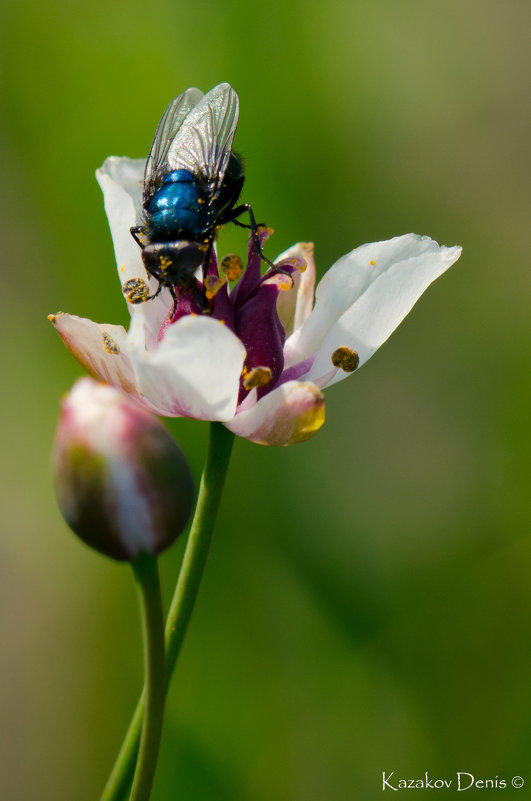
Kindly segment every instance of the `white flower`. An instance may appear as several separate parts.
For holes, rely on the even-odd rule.
[[[299,243],[281,255],[275,262],[282,270],[269,270],[260,278],[260,260],[250,243],[248,267],[230,293],[226,282],[209,295],[209,313],[196,313],[191,297],[181,296],[174,314],[169,290],[163,289],[156,299],[135,305],[128,303],[131,319],[130,330],[61,313],[50,317],[69,350],[94,377],[135,395],[149,409],[162,416],[181,416],[223,422],[233,433],[262,444],[287,445],[309,439],[322,425],[325,417],[323,389],[345,378],[364,363],[395,329],[427,287],[457,260],[462,250],[458,247],[442,247],[429,238],[409,234],[389,240],[360,246],[338,260],[318,284],[313,305],[315,270],[312,244]],[[158,283],[145,273],[140,250],[128,230],[141,221],[144,160],[110,157],[96,175],[103,191],[122,286],[130,279],[143,277],[154,294]],[[209,272],[218,278],[215,255]],[[270,232],[261,230],[262,242]]]

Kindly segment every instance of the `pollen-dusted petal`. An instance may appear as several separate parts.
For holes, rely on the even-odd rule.
[[[122,287],[131,279],[143,279],[149,288],[149,294],[154,295],[158,288],[158,282],[146,272],[141,255],[141,248],[134,240],[130,232],[130,228],[142,222],[142,197],[144,166],[145,160],[114,156],[108,158],[95,174],[104,196],[104,203],[113,242],[119,277]],[[144,303],[127,304],[131,315],[139,315],[145,320],[146,338],[149,347],[154,347],[158,332],[173,303],[168,289],[163,289],[157,298]]]
[[[285,346],[286,367],[317,352],[324,351],[323,360],[318,357],[312,369],[311,378],[318,377],[316,370],[329,371],[331,352],[344,345],[358,351],[361,365],[382,344],[405,316],[430,283],[452,265],[460,255],[461,249],[441,247],[428,237],[409,234],[386,241],[364,245],[344,256],[327,272],[317,287],[315,307],[305,324],[290,337]],[[340,380],[345,374],[340,372],[333,380]]]
[[[139,323],[134,319],[128,335],[131,359],[136,375],[139,391],[148,405],[160,415],[174,417],[185,416],[200,419],[226,421],[234,415],[238,396],[240,375],[243,367],[245,352],[243,344],[226,325],[205,315],[183,317],[173,324],[168,326],[156,350],[149,352],[144,349]]]
[[[123,389],[136,395],[136,383],[133,369],[127,353],[126,340],[126,333],[123,327],[109,324],[99,324],[85,318],[60,312],[48,317],[58,332],[67,348],[90,375],[99,380]]]
[[[318,388],[310,382],[289,381],[266,395],[248,410],[238,413],[226,426],[237,435],[248,439],[259,444],[283,446],[299,443],[311,438],[321,427],[325,420],[325,410],[324,397]]]
[[[323,377],[330,373],[332,357],[338,350],[346,348],[358,353],[360,366],[381,346],[409,312],[415,303],[431,283],[457,260],[461,252],[459,247],[440,247],[433,241],[425,238],[417,239],[411,236],[401,237],[400,248],[396,258],[388,266],[340,316],[330,328],[321,344],[311,369],[304,379],[320,382]],[[339,369],[327,381],[326,385],[334,384],[349,375],[344,369]],[[376,248],[376,253],[367,252],[378,265],[378,253],[380,249]],[[405,251],[403,239],[409,239],[409,247]]]
[[[294,258],[301,259],[306,263],[306,269],[292,272],[293,286],[290,290],[279,295],[277,302],[277,309],[279,317],[287,336],[300,327],[310,315],[312,309],[315,281],[315,272],[314,249],[313,243],[298,243],[283,253],[275,260],[275,264],[281,264],[285,260]]]

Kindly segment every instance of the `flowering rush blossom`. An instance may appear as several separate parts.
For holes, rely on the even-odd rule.
[[[131,318],[130,330],[63,313],[49,317],[69,350],[93,377],[131,393],[156,415],[220,421],[235,434],[261,444],[288,445],[309,439],[322,425],[326,416],[322,390],[343,379],[369,359],[403,319],[427,287],[460,257],[460,247],[442,247],[428,237],[410,234],[358,247],[339,259],[316,286],[314,303],[315,270],[313,244],[298,243],[279,256],[273,267],[261,275],[261,260],[250,237],[246,268],[243,272],[236,256],[225,258],[219,266],[214,251],[206,276],[195,279],[208,300],[208,310],[198,303],[198,292],[180,290],[175,308],[167,287],[156,298],[140,304],[127,303]],[[144,160],[110,157],[97,173],[112,234],[121,285],[141,277],[154,295],[159,284],[144,270],[140,248],[130,235],[130,228],[141,223]],[[260,228],[261,245],[272,230]]]

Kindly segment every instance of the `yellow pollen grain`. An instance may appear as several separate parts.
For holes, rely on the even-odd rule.
[[[242,373],[244,389],[248,390],[264,386],[271,380],[272,372],[270,368],[257,366],[249,371],[245,367]]]
[[[373,260],[372,260],[369,262],[371,266],[375,266],[375,263],[377,263]]]
[[[52,314],[51,314],[46,318],[53,324],[55,324],[56,319],[56,315]]]
[[[172,262],[170,258],[166,256],[161,256],[160,259],[160,267],[162,272],[165,274],[172,265]]]
[[[332,353],[331,359],[334,366],[343,370],[348,373],[353,371],[359,366],[359,355],[356,351],[351,349],[346,346],[341,346]]]

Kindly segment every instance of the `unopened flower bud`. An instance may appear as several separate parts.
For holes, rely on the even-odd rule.
[[[155,555],[170,545],[186,525],[192,508],[194,491],[191,473],[183,452],[160,421],[123,392],[88,378],[81,378],[64,399],[53,451],[53,465],[57,497],[62,514],[73,531],[88,545],[117,560],[133,561],[141,554]]]

